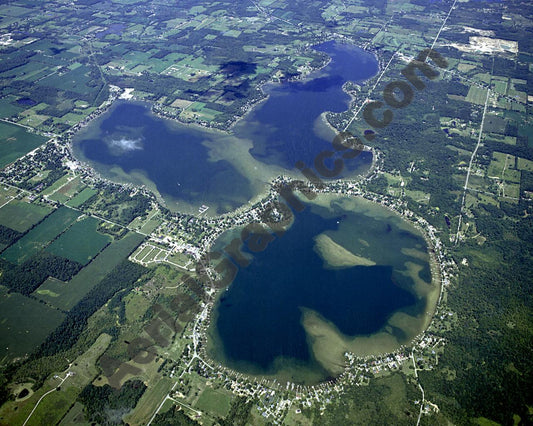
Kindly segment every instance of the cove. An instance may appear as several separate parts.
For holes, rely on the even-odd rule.
[[[375,56],[356,47],[332,42],[326,42],[313,48],[330,56],[331,60],[327,66],[310,74],[306,80],[265,85],[264,90],[268,97],[234,127],[230,135],[182,124],[155,116],[146,103],[118,101],[106,113],[91,122],[73,138],[73,151],[75,156],[90,165],[104,177],[121,182],[145,185],[156,193],[169,209],[193,213],[203,204],[210,207],[209,214],[231,211],[263,193],[269,181],[280,174],[287,174],[297,178],[303,178],[294,165],[298,161],[303,161],[311,167],[316,154],[329,148],[336,133],[324,123],[321,114],[327,111],[340,112],[347,109],[350,98],[341,88],[346,81],[363,81],[377,73],[378,65]],[[365,172],[371,164],[373,154],[365,151],[355,159],[346,162],[345,177]]]
[[[251,264],[246,268],[242,268],[228,288],[222,291],[213,309],[207,349],[212,359],[237,371],[253,375],[274,376],[278,379],[307,384],[317,382],[343,372],[344,352],[349,351],[362,355],[391,351],[408,342],[427,325],[427,312],[434,305],[438,287],[432,283],[427,245],[423,237],[396,214],[374,203],[335,196],[320,196],[321,204],[309,204],[307,209],[297,214],[291,227],[282,237],[275,240],[262,252],[254,253]]]

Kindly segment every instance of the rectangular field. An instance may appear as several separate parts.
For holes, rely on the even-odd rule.
[[[22,295],[18,293],[8,293],[6,287],[0,287],[0,322],[1,326],[0,337],[0,361],[5,357],[11,359],[21,356],[32,351],[45,340],[49,333],[53,331],[63,320],[65,315],[57,310],[47,306],[31,298]]]
[[[130,424],[145,424],[148,422],[152,415],[160,404],[168,394],[172,388],[173,380],[167,377],[164,377],[159,380],[153,386],[149,386],[138,402],[132,413],[129,413],[124,419],[124,421]]]
[[[0,209],[0,224],[20,232],[24,232],[40,221],[53,210],[49,207],[46,207],[17,200],[13,200]]]
[[[216,417],[225,417],[229,413],[231,401],[231,397],[227,394],[220,391],[214,390],[207,387],[202,393],[199,398],[195,406],[200,410],[208,412]]]
[[[75,177],[62,187],[53,194],[48,197],[51,199],[57,201],[61,203],[64,203],[72,197],[83,187],[83,183],[81,183],[81,179],[79,177]]]
[[[72,178],[72,176],[68,174],[66,174],[56,181],[51,185],[42,191],[42,195],[48,196],[54,193],[69,182]]]
[[[52,281],[48,280],[39,287],[32,295],[62,310],[69,310],[73,307],[117,265],[129,255],[143,240],[145,236],[131,232],[119,240],[114,242],[107,247],[90,263],[71,279],[68,283],[64,284],[58,281]]]
[[[468,93],[466,97],[466,101],[480,105],[484,105],[485,103],[486,98],[487,94],[487,89],[475,86],[471,86]]]
[[[4,122],[0,122],[0,168],[3,168],[34,149],[46,142],[46,138],[39,135],[27,132],[24,128],[16,125]]]
[[[53,243],[48,246],[46,250],[52,254],[70,259],[79,263],[85,265],[99,253],[112,239],[111,237],[97,232],[98,220],[92,217],[87,217],[82,220],[77,222],[73,225],[57,239]]]
[[[25,235],[13,245],[3,252],[1,256],[4,259],[12,263],[18,264],[22,263],[36,253],[43,249],[58,235],[70,226],[81,213],[65,207],[61,207],[50,215],[42,222]]]
[[[94,195],[98,192],[97,191],[91,188],[85,188],[79,193],[75,196],[69,201],[68,200],[67,205],[72,207],[77,208],[80,206]]]

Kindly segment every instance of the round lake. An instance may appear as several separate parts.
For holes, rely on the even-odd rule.
[[[229,287],[222,291],[213,309],[208,341],[208,353],[217,361],[235,370],[254,375],[273,375],[279,379],[302,383],[314,383],[339,374],[344,368],[344,352],[349,351],[361,356],[392,351],[409,341],[426,327],[438,295],[439,287],[432,283],[427,243],[421,234],[401,217],[380,205],[359,199],[322,195],[295,217],[293,224],[283,236],[272,241],[264,251],[255,253],[249,266],[241,269]],[[236,236],[236,230],[220,239],[225,241]]]

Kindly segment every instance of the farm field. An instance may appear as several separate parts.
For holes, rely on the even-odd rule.
[[[48,196],[53,194],[66,184],[72,179],[71,175],[66,174],[56,181],[51,185],[42,191],[41,195]]]
[[[231,400],[231,396],[221,391],[216,390],[206,387],[207,388],[203,391],[195,405],[195,407],[202,411],[208,412],[215,417],[225,417],[228,413],[230,409]]]
[[[66,203],[67,205],[72,207],[77,208],[90,198],[98,192],[93,189],[89,188],[85,188]]]
[[[468,93],[466,97],[466,101],[469,102],[480,105],[484,105],[487,93],[487,91],[485,88],[481,88],[476,86],[470,86]]]
[[[146,424],[149,420],[163,399],[171,390],[174,381],[167,377],[163,377],[147,389],[139,401],[133,412],[128,415],[124,418],[124,421],[133,424]]]
[[[18,293],[8,293],[5,287],[0,286],[0,321],[2,332],[0,335],[0,360],[4,360],[5,357],[12,359],[33,351],[37,346],[43,342],[50,332],[54,330],[62,321],[65,315],[57,310],[47,306],[31,298],[22,295]]]
[[[65,232],[48,246],[46,250],[52,254],[70,259],[79,263],[85,265],[99,253],[112,239],[111,237],[97,232],[98,220],[92,217],[86,217],[73,225]],[[83,244],[79,243],[83,240]]]
[[[76,194],[84,186],[79,177],[75,177],[48,197],[48,198],[61,203],[64,203]]]
[[[72,224],[81,213],[64,207],[61,207],[50,215],[42,222],[14,244],[3,252],[1,256],[4,259],[16,264],[20,264],[44,248],[58,235]]]
[[[0,122],[0,169],[11,163],[41,145],[47,140],[45,138],[39,135],[27,132],[24,128],[16,125],[4,122]]]
[[[53,210],[49,207],[42,206],[35,204],[17,200],[12,200],[7,204],[0,208],[0,224],[20,232],[24,232],[39,222]]]
[[[112,243],[107,247],[66,284],[59,281],[48,280],[39,287],[34,293],[36,297],[62,310],[69,310],[73,307],[117,265],[124,259],[141,243],[144,238],[142,235],[131,232],[121,239]]]

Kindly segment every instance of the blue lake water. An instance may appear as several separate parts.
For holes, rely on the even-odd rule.
[[[234,282],[222,294],[214,308],[208,345],[211,356],[228,366],[252,374],[276,374],[297,382],[314,382],[334,374],[309,325],[309,317],[321,327],[333,342],[348,342],[354,336],[372,336],[379,333],[399,344],[405,343],[419,331],[427,305],[427,297],[419,291],[431,282],[426,243],[420,235],[404,227],[402,219],[379,206],[372,208],[347,200],[333,202],[327,206],[309,205],[305,211],[297,214],[293,225],[283,237],[272,242],[264,252],[254,254],[252,265],[240,270]],[[147,185],[173,209],[193,211],[204,203],[218,213],[232,210],[261,193],[270,179],[282,173],[302,177],[293,165],[300,160],[312,167],[315,156],[323,150],[330,150],[334,133],[319,118],[324,111],[340,112],[347,109],[350,98],[341,88],[346,81],[363,81],[377,73],[377,62],[374,56],[355,47],[329,42],[316,47],[333,58],[329,64],[303,81],[267,85],[263,88],[269,97],[235,126],[230,136],[157,118],[144,103],[120,101],[76,136],[73,144],[76,155],[89,163],[104,176],[121,181]],[[317,247],[317,236],[324,237],[342,250],[376,262],[374,266],[331,267]],[[370,166],[372,158],[371,153],[363,153],[355,159],[346,162],[344,176],[362,172]],[[341,343],[335,349],[343,351]]]
[[[91,126],[79,135],[80,139],[75,141],[75,149],[99,171],[105,176],[140,184],[153,182],[157,190],[163,197],[168,196],[181,201],[202,204],[221,203],[223,212],[243,204],[253,196],[248,180],[243,176],[228,162],[224,160],[209,162],[209,150],[203,143],[208,137],[217,138],[215,134],[169,122],[153,115],[145,104],[121,101],[109,113],[100,118],[97,126]],[[119,166],[125,174],[113,173],[109,168]],[[135,171],[139,173],[139,180],[135,180]]]
[[[292,169],[297,161],[303,161],[311,166],[316,155],[323,150],[331,150],[331,140],[326,140],[315,134],[315,123],[320,114],[326,111],[341,112],[346,110],[351,99],[341,88],[348,81],[358,82],[368,79],[377,73],[378,65],[374,55],[350,45],[343,45],[332,42],[326,42],[314,48],[332,57],[330,63],[323,69],[313,74],[313,78],[309,80],[266,85],[265,90],[270,96],[269,100],[254,112],[241,124],[235,130],[253,141],[252,155],[258,160],[271,164],[280,165],[285,168]],[[357,161],[346,165],[353,171],[358,165]],[[370,158],[370,154],[366,153],[362,155],[366,161]]]
[[[326,67],[311,74],[307,80],[264,86],[270,97],[233,128],[232,136],[184,125],[159,118],[152,114],[146,104],[122,101],[117,102],[110,110],[92,122],[74,138],[74,153],[81,159],[86,161],[104,176],[119,181],[147,185],[161,196],[172,210],[193,211],[204,203],[212,208],[210,212],[222,213],[235,209],[263,191],[267,182],[274,177],[287,171],[302,177],[293,165],[298,161],[303,161],[312,167],[314,157],[323,150],[330,149],[334,134],[320,121],[320,114],[327,111],[339,112],[347,109],[350,98],[341,88],[346,81],[361,81],[369,78],[377,72],[378,65],[374,56],[356,47],[327,42],[315,48],[328,54],[332,59]],[[365,152],[355,159],[346,162],[345,174],[363,172],[371,164],[372,154]],[[317,126],[323,129],[317,133]]]
[[[306,382],[308,378],[323,379],[331,375],[314,357],[309,336],[302,324],[303,310],[311,310],[335,326],[343,336],[370,336],[384,330],[400,344],[406,343],[418,330],[408,330],[388,322],[393,314],[400,312],[420,319],[426,307],[426,298],[417,294],[415,282],[406,269],[406,265],[418,265],[419,272],[414,275],[416,280],[423,280],[428,286],[431,281],[426,244],[422,236],[402,226],[402,219],[378,206],[372,212],[343,207],[342,203],[333,203],[329,209],[313,206],[296,215],[294,223],[287,233],[274,241],[262,252],[253,254],[251,265],[240,269],[233,283],[223,292],[214,308],[211,335],[210,354],[217,360],[237,370],[253,374],[274,375],[290,366],[292,370],[284,378],[299,382]],[[329,267],[317,252],[315,238],[320,234],[328,236],[334,241],[352,252],[375,261],[376,266]]]

